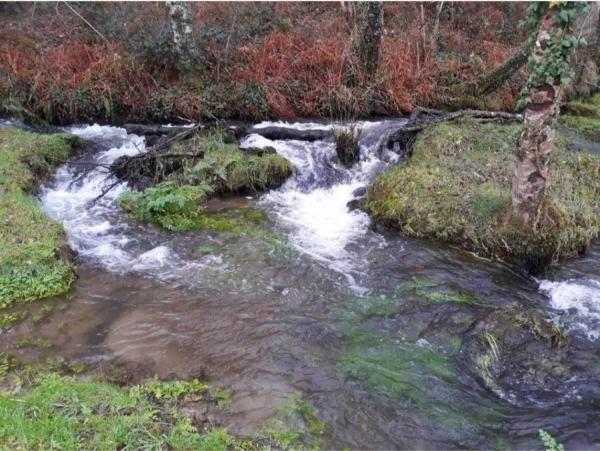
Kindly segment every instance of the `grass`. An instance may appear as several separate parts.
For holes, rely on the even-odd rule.
[[[551,159],[551,182],[547,189],[540,228],[535,234],[525,233],[513,227],[508,219],[510,209],[512,173],[520,125],[479,124],[469,120],[461,120],[425,129],[418,137],[413,148],[413,155],[408,163],[395,167],[377,179],[369,191],[364,207],[377,221],[396,228],[408,236],[431,238],[458,244],[483,256],[499,258],[536,273],[560,259],[579,255],[600,232],[600,160],[595,156],[568,150],[567,138],[559,135]]]
[[[72,264],[60,255],[66,240],[62,227],[45,215],[32,195],[39,183],[49,176],[55,167],[66,161],[76,143],[76,137],[63,134],[42,135],[0,126],[0,307],[6,307],[15,303],[34,300],[63,293],[67,290],[74,279]]]
[[[239,449],[244,445],[225,431],[217,429],[202,435],[188,417],[182,415],[173,409],[174,402],[187,394],[196,392],[196,383],[173,382],[165,383],[154,382],[146,386],[136,386],[130,389],[116,387],[106,383],[91,380],[83,381],[67,376],[49,374],[39,378],[31,389],[14,394],[10,393],[0,394],[0,446],[8,448],[35,449],[198,449],[214,450]]]
[[[108,382],[76,374],[82,372],[61,361],[24,367],[8,354],[0,353],[0,375],[5,376],[9,371],[21,367],[20,372],[12,374],[14,380],[7,391],[0,391],[0,449],[95,449],[104,450],[123,449],[228,450],[287,449],[305,449],[308,443],[313,450],[320,446],[325,426],[317,417],[314,407],[296,396],[291,397],[288,403],[280,409],[275,417],[266,422],[255,438],[238,439],[221,428],[204,429],[199,427],[183,412],[182,407],[191,403],[203,402],[213,404],[222,409],[227,408],[231,395],[228,389],[212,387],[196,379],[188,381],[173,380],[165,381],[154,379],[144,384],[120,387]]]
[[[209,135],[200,136],[178,145],[180,151],[186,151],[192,148],[202,148],[205,152],[205,157],[192,167],[187,167],[182,173],[174,175],[167,181],[141,192],[125,192],[119,199],[119,205],[138,219],[155,223],[164,228],[175,231],[181,231],[199,228],[242,234],[265,219],[264,212],[255,208],[242,208],[237,212],[206,212],[201,205],[211,196],[227,193],[256,193],[280,186],[292,173],[292,166],[286,159],[278,155],[269,154],[260,156],[248,154],[240,150],[237,145],[225,143],[221,133],[216,132]]]
[[[596,142],[600,142],[600,93],[586,100],[576,100],[568,103],[565,107],[567,114],[563,115],[560,120],[561,124],[570,129],[582,135],[587,139]]]

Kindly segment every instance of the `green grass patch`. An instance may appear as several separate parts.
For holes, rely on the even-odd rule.
[[[600,232],[600,159],[592,155],[567,150],[567,139],[559,134],[550,164],[551,182],[548,186],[539,229],[535,234],[525,233],[513,227],[507,219],[510,208],[512,175],[520,125],[479,124],[470,120],[460,120],[429,128],[420,133],[414,145],[412,158],[408,163],[395,167],[377,179],[369,191],[364,207],[380,222],[398,229],[407,235],[456,243],[479,254],[504,259],[536,273],[559,259],[579,255]]]
[[[65,236],[62,227],[43,213],[37,202],[31,195],[39,183],[49,176],[55,167],[65,162],[77,141],[75,137],[63,134],[42,135],[0,126],[0,307],[5,307],[17,302],[29,301],[62,293],[66,291],[74,279],[72,263],[60,257],[60,248],[65,245]]]
[[[288,160],[278,155],[268,154],[260,156],[248,154],[240,150],[238,145],[225,143],[221,132],[208,135],[195,137],[177,146],[177,151],[186,152],[192,149],[200,148],[205,151],[204,158],[191,167],[186,167],[182,173],[172,175],[169,180],[140,192],[125,192],[119,199],[119,205],[138,219],[155,223],[164,228],[175,231],[181,231],[199,228],[242,234],[264,221],[265,217],[264,212],[256,208],[247,208],[233,209],[223,212],[209,212],[204,210],[202,204],[211,196],[227,193],[256,193],[280,186],[292,173],[292,167]]]
[[[15,394],[9,393],[0,394],[0,445],[11,448],[36,449],[200,449],[220,450],[244,448],[243,442],[236,440],[224,430],[215,430],[202,435],[189,419],[172,408],[174,401],[187,393],[197,391],[196,382],[191,389],[189,383],[161,383],[154,382],[147,386],[137,386],[127,390],[101,382],[76,380],[72,377],[51,374],[41,377],[32,388]]]
[[[596,142],[600,142],[600,116],[589,117],[587,116],[577,116],[569,114],[561,117],[561,124],[574,131],[582,135],[588,140]]]

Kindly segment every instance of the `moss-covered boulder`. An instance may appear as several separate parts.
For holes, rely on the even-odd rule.
[[[45,215],[32,195],[42,181],[47,178],[58,165],[64,163],[71,153],[78,141],[74,136],[62,134],[41,135],[7,127],[0,127],[0,308],[20,302],[56,295],[66,291],[74,279],[73,269],[64,231],[60,225]]]
[[[419,134],[414,144],[412,157],[408,163],[393,168],[378,178],[370,189],[363,206],[379,222],[398,229],[403,233],[410,236],[435,239],[458,244],[481,255],[498,258],[515,264],[531,272],[538,272],[560,259],[580,255],[600,231],[600,158],[596,155],[577,152],[571,148],[569,140],[563,134],[557,137],[556,148],[551,158],[551,180],[547,190],[539,228],[536,233],[525,233],[514,227],[508,219],[511,205],[511,183],[520,125],[477,124],[469,119],[433,126]]]
[[[202,206],[210,197],[230,193],[239,194],[258,193],[281,186],[292,173],[293,168],[290,162],[277,154],[267,153],[259,155],[241,150],[237,144],[225,143],[222,133],[214,133],[206,136],[199,136],[178,145],[174,151],[187,152],[198,148],[204,150],[204,157],[193,165],[186,167],[180,172],[171,174],[166,181],[140,192],[125,192],[119,199],[119,205],[138,219],[155,223],[169,230],[180,231],[196,228],[206,228],[221,231],[243,232],[246,228],[249,231],[264,219],[264,215],[255,209],[245,207],[237,212],[209,212]]]

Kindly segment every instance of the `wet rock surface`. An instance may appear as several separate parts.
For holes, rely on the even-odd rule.
[[[567,395],[570,388],[568,382],[573,376],[573,369],[567,357],[569,349],[569,338],[559,325],[552,321],[547,313],[537,310],[527,309],[517,304],[493,311],[477,322],[465,338],[464,355],[468,365],[486,387],[501,398],[516,405],[532,405],[557,401],[557,393]]]

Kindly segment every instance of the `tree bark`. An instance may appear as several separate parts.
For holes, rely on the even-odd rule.
[[[356,29],[354,45],[354,52],[358,59],[361,67],[369,77],[377,70],[383,31],[383,2],[365,2],[356,3]]]
[[[476,94],[481,95],[487,95],[497,90],[521,68],[526,63],[531,52],[532,47],[531,45],[527,45],[517,50],[508,60],[496,68],[490,73],[479,80],[475,89]]]
[[[438,46],[439,30],[439,26],[444,3],[443,1],[440,1],[437,6],[435,19],[434,24],[432,30],[430,45],[432,54],[435,57],[437,54]]]
[[[179,64],[181,69],[186,70],[190,69],[193,65],[195,48],[193,43],[192,28],[192,16],[187,2],[173,1],[167,1],[166,6],[170,21],[173,43],[178,59]]]
[[[535,231],[537,228],[546,187],[549,182],[549,163],[550,155],[554,147],[556,119],[559,113],[560,103],[563,91],[560,81],[555,79],[550,82],[534,85],[531,89],[528,103],[525,107],[523,125],[518,147],[517,161],[514,169],[512,185],[512,218],[515,223],[525,229]],[[541,21],[539,27],[531,61],[533,65],[540,65],[549,54],[549,44],[553,36],[559,39],[564,35],[563,29],[555,25],[555,16],[559,13],[558,8],[550,8]]]

